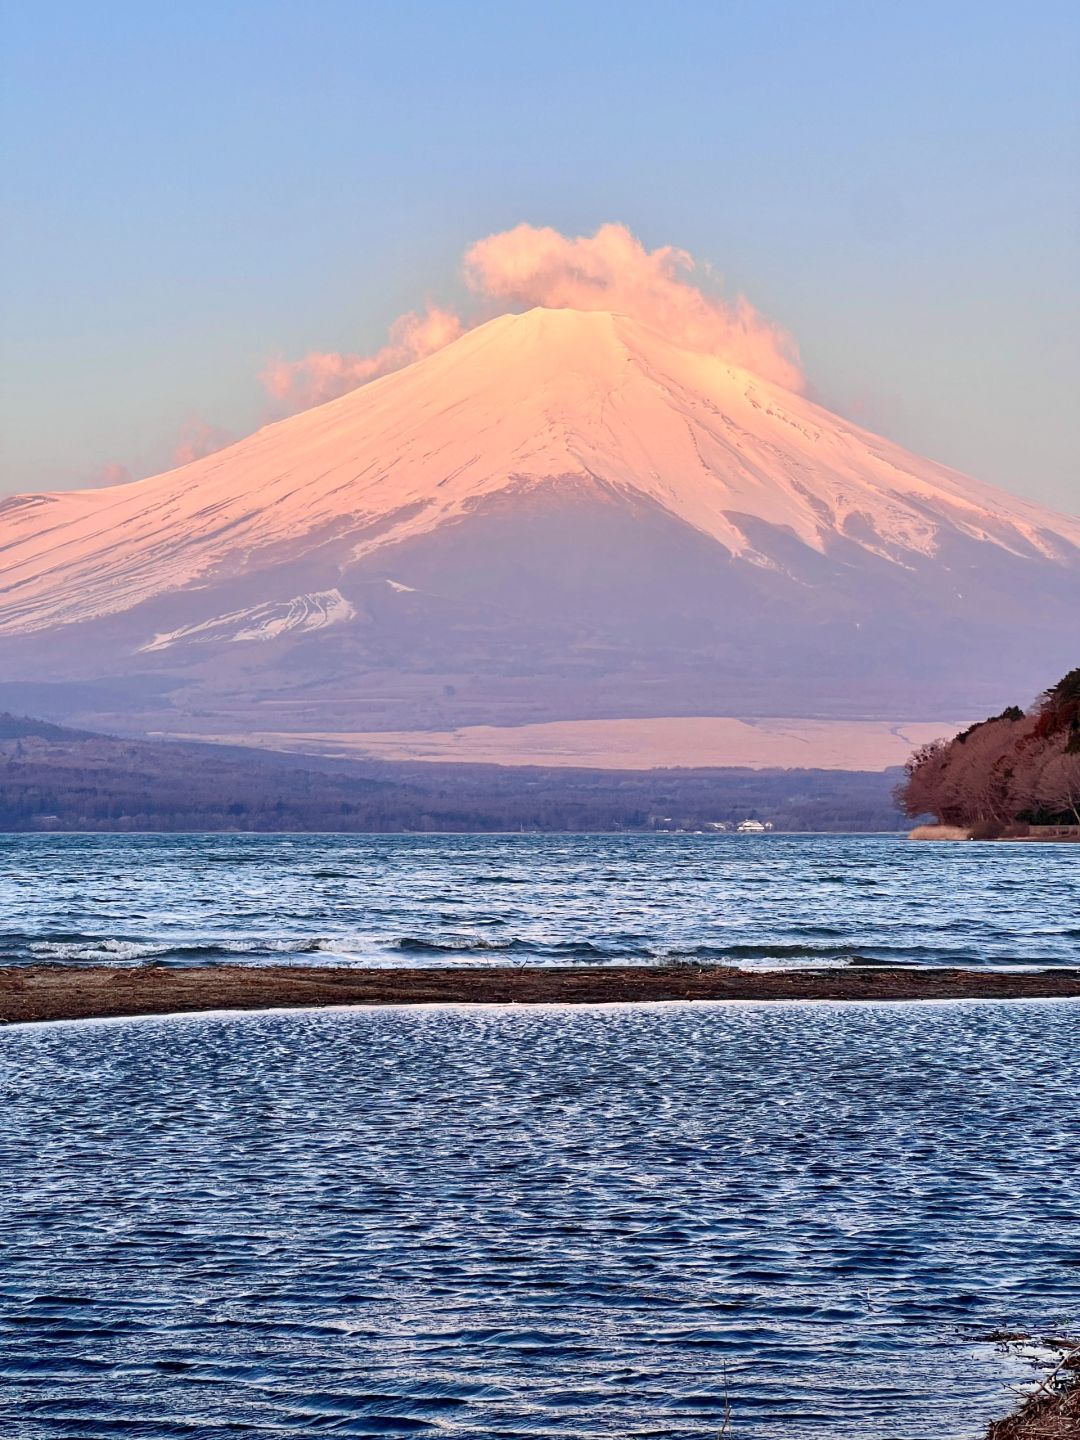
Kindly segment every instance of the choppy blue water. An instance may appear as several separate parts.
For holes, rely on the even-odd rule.
[[[222,961],[371,964],[642,962],[673,957],[769,966],[844,963],[853,957],[917,964],[1080,964],[1080,846],[913,843],[896,836],[200,836],[0,836],[0,962],[214,964]]]
[[[988,1326],[1061,1323],[1080,1314],[1080,1129],[1074,1093],[1078,1006],[1043,1001],[906,1006],[758,1005],[317,1012],[12,1028],[0,1034],[0,1196],[4,1215],[0,1275],[0,1419],[24,1439],[268,1435],[508,1437],[717,1437],[730,1404],[732,1437],[771,1440],[978,1440],[989,1417],[1010,1408],[1017,1370],[972,1336]]]

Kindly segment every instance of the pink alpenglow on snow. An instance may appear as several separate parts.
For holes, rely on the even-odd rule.
[[[472,290],[482,297],[514,309],[539,307],[622,313],[640,321],[678,346],[715,356],[793,391],[802,391],[804,379],[794,339],[757,312],[742,295],[731,304],[702,290],[692,279],[699,267],[687,251],[666,245],[649,253],[624,225],[605,224],[592,236],[569,238],[555,230],[523,224],[473,244],[465,255],[465,274]]]
[[[1080,596],[1080,524],[907,452],[723,354],[719,335],[692,305],[670,334],[635,316],[593,308],[539,308],[498,316],[396,370],[172,472],[118,487],[11,497],[0,504],[0,661],[9,680],[73,681],[73,714],[132,727],[237,734],[257,711],[262,731],[450,730],[465,725],[673,716],[779,716],[900,722],[949,718],[1005,703],[1073,663]],[[529,293],[527,245],[497,284]],[[568,261],[558,283],[573,288]]]
[[[496,312],[518,311],[537,307],[623,313],[644,322],[677,344],[718,356],[792,390],[802,391],[803,376],[794,339],[765,318],[741,295],[731,303],[695,285],[693,276],[712,277],[687,251],[666,245],[649,253],[624,225],[605,224],[592,236],[568,237],[551,228],[523,224],[474,243],[464,256],[464,277],[480,308],[482,321]],[[393,323],[387,345],[372,355],[313,352],[298,361],[272,360],[261,376],[267,391],[282,411],[294,411],[324,402],[439,350],[480,321],[467,321],[450,310],[429,304],[424,313],[409,312]]]
[[[374,379],[399,369],[444,347],[464,332],[462,322],[453,312],[430,305],[424,313],[410,312],[397,320],[392,327],[387,345],[373,355],[312,352],[299,361],[274,360],[268,364],[261,377],[267,392],[283,411],[294,412],[338,397]]]

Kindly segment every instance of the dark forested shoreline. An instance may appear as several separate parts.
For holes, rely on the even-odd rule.
[[[939,825],[962,829],[976,838],[1009,838],[1080,827],[1080,667],[1041,694],[1028,711],[1014,705],[948,740],[933,741],[916,751],[905,768],[905,776],[897,791],[897,801],[910,818],[932,814]]]
[[[728,769],[624,771],[411,762],[343,761],[210,744],[119,738],[66,729],[46,722],[0,715],[0,831],[101,831],[410,832],[696,830],[757,818],[778,830],[875,831],[898,829],[902,823],[890,795],[899,772]]]

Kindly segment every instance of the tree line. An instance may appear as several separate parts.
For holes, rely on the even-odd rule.
[[[0,831],[50,830],[444,831],[600,831],[708,828],[712,824],[754,818],[772,822],[777,830],[893,830],[902,823],[889,794],[898,772],[680,770],[636,772],[371,761],[355,762],[282,755],[211,744],[137,740],[75,732],[39,721],[0,715]]]
[[[1028,711],[1014,705],[949,739],[925,744],[910,757],[897,792],[898,803],[910,818],[932,814],[940,824],[969,828],[978,838],[993,838],[1016,826],[1080,826],[1080,671],[1077,667],[1040,695]]]

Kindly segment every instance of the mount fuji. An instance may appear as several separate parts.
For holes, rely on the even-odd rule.
[[[0,699],[47,692],[52,713],[134,729],[241,734],[253,727],[303,734],[636,717],[767,716],[906,721],[976,713],[1021,696],[1076,663],[1080,624],[1080,523],[936,465],[716,356],[685,349],[623,314],[537,309],[491,320],[426,358],[172,472],[110,488],[12,496],[0,504]]]

